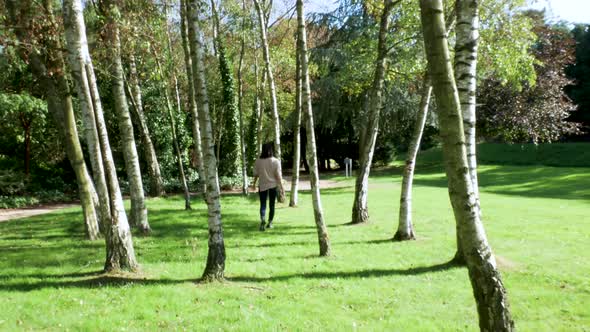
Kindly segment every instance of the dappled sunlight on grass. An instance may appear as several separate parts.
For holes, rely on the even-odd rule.
[[[371,179],[369,199],[370,225],[349,226],[354,179],[331,175],[331,179],[342,183],[345,187],[322,190],[322,198],[334,256],[320,259],[310,194],[303,191],[297,209],[278,204],[275,229],[258,232],[257,196],[225,195],[221,201],[227,254],[226,283],[198,284],[207,254],[207,208],[200,197],[193,197],[193,210],[185,212],[182,197],[172,196],[147,201],[153,236],[133,238],[142,270],[135,274],[105,275],[101,273],[104,257],[104,241],[85,241],[80,209],[75,208],[35,217],[0,223],[0,305],[4,308],[0,323],[0,330],[28,329],[39,330],[116,330],[123,326],[130,330],[313,330],[425,330],[440,331],[477,330],[477,317],[466,270],[448,264],[455,247],[454,221],[440,164],[418,165],[414,195],[414,219],[418,240],[400,243],[391,241],[396,225],[399,203],[400,167],[377,169]],[[480,168],[484,222],[506,284],[517,326],[521,330],[572,331],[590,325],[590,317],[586,304],[590,302],[589,266],[586,262],[590,246],[589,226],[590,169],[491,165]]]

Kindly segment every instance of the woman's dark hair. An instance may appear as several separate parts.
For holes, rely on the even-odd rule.
[[[273,157],[274,153],[274,144],[273,142],[269,142],[262,145],[261,153],[259,158],[262,159],[270,158]]]

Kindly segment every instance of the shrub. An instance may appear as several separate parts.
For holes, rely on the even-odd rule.
[[[35,197],[25,196],[0,196],[0,209],[18,208],[35,205],[39,204],[39,200]]]
[[[231,177],[221,176],[219,179],[220,189],[223,190],[230,190],[238,188],[240,188],[242,183],[242,180],[241,176],[237,176]]]

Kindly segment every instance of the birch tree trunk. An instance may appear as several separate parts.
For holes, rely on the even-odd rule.
[[[164,85],[164,93],[171,127],[173,143],[180,175],[180,179],[184,189],[185,205],[185,210],[191,210],[190,196],[182,159],[182,153],[179,145],[173,113],[173,109],[168,90],[167,84]],[[173,80],[177,111],[180,115],[182,113],[178,81],[175,67],[173,63],[167,63],[169,71],[169,74]],[[165,30],[166,36],[168,55],[168,60],[172,62],[173,53],[169,29],[168,23],[167,6],[167,0],[164,0],[164,16],[166,20],[166,26]],[[163,72],[158,54],[154,48],[154,54],[157,66],[161,77],[165,77],[164,70]]]
[[[104,0],[105,12],[107,16],[107,29],[106,38],[112,48],[108,53],[110,64],[112,91],[114,98],[114,107],[117,114],[121,140],[121,144],[123,148],[125,164],[130,187],[131,205],[131,213],[130,223],[140,229],[144,234],[150,231],[147,214],[144,191],[132,124],[125,92],[124,81],[124,75],[121,54],[121,46],[117,19],[121,15],[120,11],[119,0]]]
[[[281,161],[280,134],[280,122],[277,103],[276,90],[270,57],[270,52],[267,37],[267,25],[262,6],[261,8],[260,0],[253,0],[258,14],[258,18],[260,26],[260,36],[262,45],[266,71],[270,93],[272,107],[272,111],[274,130],[274,148],[276,156]]]
[[[73,107],[68,85],[64,78],[59,76],[52,78],[48,75],[46,66],[42,62],[38,54],[28,55],[33,74],[39,79],[40,85],[45,92],[49,110],[65,142],[66,153],[76,176],[79,194],[84,217],[85,229],[88,239],[95,240],[99,238],[100,234],[99,230],[100,226],[101,215],[100,211],[101,205],[98,200],[96,191],[86,165],[78,135]]]
[[[297,35],[296,41],[298,45],[296,48],[296,91],[295,102],[296,122],[294,130],[294,136],[292,180],[289,207],[296,207],[298,203],[298,189],[300,170],[300,154],[301,146],[300,132],[302,117],[302,96],[301,61],[299,50],[299,38]]]
[[[476,149],[476,74],[479,33],[479,12],[478,10],[479,0],[457,0],[455,3],[455,10],[457,19],[455,53],[454,65],[456,82],[462,111],[464,131],[465,138],[470,179],[473,185],[476,202],[480,215],[481,213],[478,185]],[[460,264],[465,263],[459,239],[457,234],[457,251],[453,261]]]
[[[137,72],[135,57],[132,50],[129,56],[129,78],[128,82],[129,92],[137,120],[137,124],[139,129],[147,164],[148,175],[150,179],[150,196],[157,197],[164,195],[165,191],[162,177],[154,146],[150,136],[149,130],[143,108],[142,94]]]
[[[191,55],[191,51],[188,38],[188,28],[187,21],[190,21],[187,16],[188,10],[186,0],[180,0],[181,12],[181,33],[186,71],[187,73],[189,105],[192,119],[191,125],[193,138],[193,143],[197,159],[197,168],[199,175],[199,182],[202,184],[201,189],[204,198],[206,190],[206,177],[202,149],[200,124],[199,126],[197,103],[195,97],[195,93],[193,69]]]
[[[432,91],[432,87],[427,73],[424,77],[420,104],[412,139],[409,148],[403,175],[400,204],[398,227],[393,239],[395,241],[414,240],[415,236],[412,221],[412,190],[414,171],[418,152],[426,121]]]
[[[169,94],[167,84],[163,88],[166,104],[167,111],[171,128],[172,139],[178,167],[179,171],[179,178],[183,186],[185,202],[185,210],[191,210],[190,195],[187,183],[182,160],[182,156],[178,141],[175,122],[174,120],[173,109]],[[157,66],[159,72],[161,77],[164,77],[164,72],[161,65],[159,58],[159,54],[154,50],[154,55]]]
[[[442,0],[420,0],[421,18],[429,69],[439,110],[440,131],[446,172],[449,185],[449,195],[460,234],[459,238],[463,248],[479,316],[479,326],[482,331],[512,331],[514,327],[506,292],[491,249],[488,242],[478,210],[474,188],[470,177],[465,144],[460,101],[451,65],[443,13]]]
[[[82,12],[82,5],[80,0],[65,0],[64,5],[64,21],[67,22],[69,48],[71,55],[72,67],[79,67],[79,91],[83,92],[80,98],[85,100],[86,106],[81,109],[86,113],[85,120],[94,122],[85,125],[96,130],[90,137],[98,140],[93,143],[94,147],[99,146],[101,159],[99,163],[103,166],[107,193],[99,191],[101,203],[101,211],[108,211],[107,217],[103,216],[105,232],[106,252],[105,271],[109,272],[121,269],[136,270],[138,266],[135,256],[131,234],[124,208],[110,148],[95,76],[86,41],[85,27]],[[63,85],[67,87],[67,83],[64,78]],[[83,62],[75,60],[83,59]],[[94,153],[95,158],[98,153]]]
[[[63,6],[63,13],[68,52],[68,57],[73,77],[76,82],[77,93],[85,122],[85,132],[91,159],[90,158],[99,198],[102,219],[101,224],[105,225],[110,219],[110,204],[108,198],[108,191],[102,158],[102,154],[95,125],[93,103],[88,77],[86,73],[86,65],[90,60],[85,32],[85,26],[82,12],[81,3],[75,0],[65,0]]]
[[[310,164],[310,178],[315,220],[319,244],[320,256],[330,256],[331,250],[329,235],[324,220],[320,194],[317,153],[316,149],[314,127],[312,105],[311,101],[306,38],[305,18],[303,4],[303,0],[297,0],[296,4],[297,8],[298,28],[298,46],[301,64],[302,92],[302,102],[307,121],[307,139],[308,147],[307,151]]]
[[[41,87],[45,93],[49,111],[56,123],[64,139],[68,158],[76,176],[84,218],[86,234],[89,239],[94,240],[99,237],[99,221],[100,216],[98,212],[99,205],[96,198],[96,192],[86,166],[78,136],[69,86],[65,76],[65,65],[62,54],[56,51],[62,49],[60,38],[47,38],[42,41],[41,48],[33,49],[26,47],[33,24],[45,23],[51,26],[49,31],[56,31],[56,25],[52,12],[51,3],[44,3],[48,14],[48,20],[44,22],[34,22],[25,10],[31,10],[31,1],[20,1],[10,0],[5,2],[8,22],[13,26],[17,39],[21,42],[17,48],[19,56],[25,61],[29,63],[32,73],[39,81]]]
[[[412,198],[413,178],[415,169],[417,153],[420,149],[421,140],[427,116],[432,90],[432,84],[429,76],[428,69],[426,71],[423,83],[423,87],[416,125],[410,145],[406,162],[406,166],[404,170],[402,184],[402,191],[400,201],[400,209],[398,225],[398,229],[392,240],[399,241],[415,239],[415,235],[413,230],[412,217]],[[450,15],[449,19],[446,23],[446,32],[451,31],[454,27],[456,20],[454,10]]]
[[[204,281],[220,280],[224,278],[225,258],[225,249],[221,216],[220,193],[217,169],[217,162],[215,156],[213,141],[213,136],[206,85],[206,81],[203,54],[204,50],[202,35],[199,25],[200,20],[199,14],[202,9],[202,0],[190,0],[189,15],[190,13],[189,30],[189,35],[191,55],[192,59],[195,91],[197,100],[199,104],[198,108],[200,125],[202,132],[203,153],[207,178],[207,184],[206,199],[208,210],[208,225],[209,233],[207,262],[202,277]]]
[[[242,75],[245,50],[245,17],[242,18],[240,49],[240,53],[238,69],[238,96],[239,118],[240,151],[242,164],[241,166],[242,174],[242,192],[244,195],[248,195],[248,183],[247,168],[246,153],[245,140],[244,117],[244,84]],[[242,0],[242,10],[245,14],[245,0]]]
[[[258,89],[258,77],[259,79],[258,70],[258,59],[259,58],[255,57],[255,73],[257,85],[256,103],[255,108],[257,112],[257,145],[258,143],[257,156],[262,152],[262,145],[265,143],[263,138],[264,116],[264,107],[265,85],[267,74],[265,70],[262,70],[262,75],[260,87]]]
[[[382,104],[382,93],[384,82],[384,77],[387,66],[387,55],[386,36],[389,29],[389,16],[395,4],[392,0],[386,0],[381,18],[378,45],[378,51],[374,79],[369,98],[368,107],[367,123],[364,130],[364,139],[361,140],[359,159],[360,166],[357,175],[355,187],[355,197],[353,202],[352,215],[352,223],[355,224],[368,222],[369,218],[368,207],[368,182],[378,130],[380,111]]]

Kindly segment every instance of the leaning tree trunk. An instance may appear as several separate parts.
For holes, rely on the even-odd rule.
[[[182,185],[183,185],[185,201],[185,210],[191,210],[190,194],[182,160],[182,153],[179,145],[173,113],[173,109],[168,91],[167,83],[164,87],[164,92],[172,133],[172,137],[175,151]],[[166,20],[166,26],[165,31],[167,39],[167,48],[170,62],[167,63],[170,75],[174,83],[174,89],[176,100],[177,113],[182,114],[179,89],[175,66],[172,62],[173,53],[169,29],[167,19],[168,19],[167,10],[167,1],[165,0],[164,3],[164,16]],[[165,77],[162,68],[158,54],[154,48],[154,54],[157,66],[161,77]]]
[[[293,158],[292,179],[289,207],[296,207],[298,203],[298,189],[300,170],[300,144],[301,146],[300,132],[302,117],[302,95],[301,62],[301,58],[299,52],[299,47],[296,48],[296,91],[295,102],[296,122],[294,128]],[[296,43],[299,44],[298,36]]]
[[[473,185],[478,212],[481,213],[478,185],[476,149],[476,73],[478,49],[479,29],[479,19],[478,8],[479,0],[457,0],[455,4],[455,10],[457,19],[455,53],[454,65],[455,75],[463,119],[464,130],[470,179]],[[455,263],[464,264],[465,260],[463,256],[463,251],[461,247],[457,228],[457,251],[453,260]]]
[[[201,134],[198,116],[197,103],[195,97],[194,77],[193,72],[191,54],[188,37],[187,12],[188,12],[186,0],[180,0],[181,12],[181,33],[183,48],[186,71],[187,73],[189,105],[192,119],[191,125],[193,138],[193,143],[197,159],[197,168],[199,175],[199,181],[202,185],[201,189],[204,198],[206,190],[206,180],[205,170],[201,145]]]
[[[258,14],[258,18],[260,26],[260,35],[264,58],[267,78],[269,87],[272,106],[272,111],[274,131],[274,148],[276,156],[281,161],[280,132],[280,122],[277,103],[276,90],[270,57],[270,52],[267,37],[267,23],[259,0],[253,0]]]
[[[304,17],[303,0],[297,0],[296,4],[297,8],[298,26],[298,46],[301,65],[302,91],[302,102],[307,121],[307,139],[308,147],[307,151],[310,164],[310,178],[315,221],[318,237],[320,252],[320,256],[329,256],[331,253],[330,241],[324,219],[320,195],[318,167],[317,153],[316,149],[311,96],[308,67],[308,62],[306,38],[306,31]]]
[[[244,195],[248,195],[248,182],[247,169],[246,152],[245,141],[244,118],[244,84],[242,75],[245,50],[245,16],[242,20],[240,47],[240,53],[238,71],[238,96],[239,118],[240,151],[242,163],[241,167],[242,173],[242,192]],[[242,0],[242,9],[245,13],[245,0]]]
[[[389,28],[389,16],[395,4],[392,0],[387,0],[382,13],[379,33],[378,50],[374,79],[368,105],[368,115],[363,137],[360,148],[360,165],[356,179],[355,190],[355,194],[352,211],[352,223],[355,224],[368,222],[369,218],[368,209],[368,182],[377,135],[380,112],[382,101],[382,93],[384,82],[384,77],[387,65],[387,53],[386,38]]]
[[[165,191],[162,177],[154,146],[150,136],[149,130],[144,112],[143,105],[142,94],[137,72],[135,57],[132,50],[129,56],[129,74],[128,87],[129,93],[135,113],[142,142],[146,159],[148,175],[150,179],[150,196],[157,197],[164,195]]]
[[[432,86],[426,73],[423,83],[421,99],[411,143],[409,147],[404,170],[402,184],[398,228],[394,236],[393,241],[415,240],[415,236],[412,221],[412,186],[417,154],[420,148],[420,144],[423,133],[428,111],[432,90]]]
[[[112,91],[114,98],[114,107],[117,114],[126,169],[129,181],[131,201],[131,214],[130,223],[138,228],[144,233],[149,233],[150,229],[148,221],[147,210],[137,151],[135,142],[134,133],[125,92],[124,79],[124,74],[121,55],[121,51],[120,34],[117,19],[120,14],[119,0],[105,0],[104,3],[107,15],[107,31],[106,35],[108,43],[111,45],[111,49],[108,53],[110,64]]]
[[[85,132],[91,158],[91,163],[97,188],[99,199],[102,219],[101,223],[104,225],[110,223],[110,205],[108,197],[108,191],[100,147],[94,117],[93,102],[87,73],[86,72],[86,64],[91,61],[86,39],[84,21],[82,11],[81,2],[74,0],[65,0],[63,6],[63,12],[66,38],[69,57],[68,57],[73,77],[76,82],[77,93],[85,123]]]
[[[169,120],[171,128],[172,139],[178,167],[180,180],[183,186],[184,191],[185,205],[185,210],[191,210],[190,195],[182,161],[182,156],[178,141],[175,122],[174,120],[173,109],[170,98],[167,86],[164,86],[164,93]],[[164,77],[164,73],[161,66],[158,53],[154,52],[154,54],[159,72],[161,77]]]
[[[400,209],[398,225],[398,229],[393,239],[395,241],[414,240],[415,238],[412,221],[412,195],[413,179],[417,154],[420,149],[421,140],[427,116],[432,90],[432,85],[427,69],[423,81],[421,100],[415,127],[411,143],[409,148],[403,175],[401,196],[400,201]],[[447,21],[446,30],[451,31],[456,23],[454,12],[450,16],[450,20]]]
[[[479,316],[479,326],[482,331],[512,331],[514,327],[506,292],[491,249],[488,242],[478,210],[475,193],[469,172],[459,97],[451,65],[444,21],[442,0],[420,0],[421,18],[429,69],[439,111],[440,133],[449,188],[449,195],[460,234],[460,239],[467,265]]]
[[[215,156],[213,141],[213,137],[206,84],[205,70],[204,65],[204,47],[200,25],[199,13],[202,8],[201,0],[190,0],[189,15],[190,13],[189,30],[190,48],[193,67],[194,82],[196,97],[199,103],[199,108],[198,106],[200,126],[202,130],[202,141],[207,180],[207,187],[206,198],[208,210],[208,225],[209,233],[207,262],[202,277],[204,281],[219,280],[224,279],[225,257],[225,249],[221,216],[220,193],[217,169],[217,162]]]
[[[64,138],[68,158],[76,175],[81,203],[83,210],[87,236],[91,240],[99,238],[99,227],[97,215],[99,205],[96,199],[96,193],[86,166],[78,136],[69,87],[65,76],[65,65],[62,54],[54,51],[62,49],[59,38],[44,39],[41,49],[33,50],[23,45],[27,43],[21,43],[17,48],[19,55],[23,60],[27,60],[35,77],[39,80],[40,86],[44,90],[48,104],[48,109],[54,119]],[[30,1],[6,1],[7,21],[14,26],[14,31],[20,42],[29,41],[33,22],[30,16],[20,16],[22,8],[20,6],[24,5],[30,8]],[[41,22],[51,25],[50,31],[56,31],[55,23],[52,13],[51,3],[47,3],[48,20]]]
[[[70,52],[80,52],[80,56],[70,56],[73,67],[80,66],[80,82],[85,91],[81,94],[88,106],[82,108],[83,112],[93,114],[86,114],[85,119],[94,121],[85,125],[97,130],[91,137],[99,139],[94,144],[94,148],[99,145],[101,158],[100,163],[103,167],[106,177],[107,194],[102,193],[101,204],[101,213],[109,208],[109,213],[105,223],[106,260],[104,269],[108,272],[123,269],[136,270],[138,266],[135,256],[130,229],[125,212],[112,156],[94,72],[88,49],[82,12],[82,5],[80,0],[65,0],[64,5],[64,21],[68,23],[68,38],[71,39]],[[110,18],[107,33],[111,38],[114,33],[112,15],[106,15]],[[113,4],[107,4],[106,8],[113,9]],[[68,87],[64,78],[62,86]],[[83,59],[83,61],[74,61],[77,59]]]

